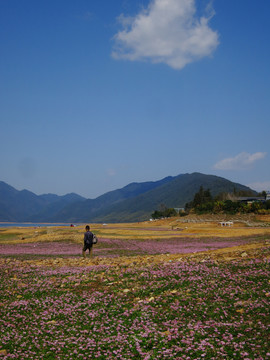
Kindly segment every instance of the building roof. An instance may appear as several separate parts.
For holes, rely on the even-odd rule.
[[[237,200],[240,201],[265,201],[265,197],[257,197],[253,196],[251,197],[238,197]]]

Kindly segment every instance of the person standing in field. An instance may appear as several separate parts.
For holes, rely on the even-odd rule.
[[[83,253],[83,257],[86,258],[86,250],[89,249],[89,255],[91,259],[92,257],[93,239],[94,235],[93,234],[90,230],[90,228],[88,224],[85,228],[86,232],[84,234],[84,242]]]

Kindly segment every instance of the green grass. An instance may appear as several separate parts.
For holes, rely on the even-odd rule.
[[[21,234],[19,233],[1,233],[0,231],[0,242],[7,241],[11,240],[9,241],[17,240],[20,235],[21,237]]]

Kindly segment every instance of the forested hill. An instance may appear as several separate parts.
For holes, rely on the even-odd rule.
[[[86,199],[76,194],[68,194],[64,196],[58,196],[53,194],[37,195],[27,190],[19,191],[13,188],[4,182],[0,182],[0,221],[11,221],[20,222],[24,221],[41,222],[84,222],[122,222],[146,220],[150,217],[152,212],[162,204],[168,207],[184,207],[186,203],[192,200],[195,194],[201,186],[206,189],[210,189],[212,195],[214,196],[222,192],[245,191],[253,191],[245,186],[214,175],[206,175],[199,173],[193,173],[191,174],[184,174],[173,177],[167,177],[161,180],[138,183],[132,183],[122,188],[107,193],[94,199]]]
[[[212,195],[215,196],[222,192],[229,193],[236,191],[250,191],[254,193],[256,192],[245,186],[214,175],[206,175],[199,173],[193,173],[191,174],[185,174],[172,178],[171,181],[143,194],[127,200],[103,210],[102,212],[97,213],[95,217],[92,218],[92,221],[99,222],[103,221],[107,222],[132,221],[137,221],[149,219],[154,210],[158,208],[162,204],[168,207],[179,208],[183,208],[187,202],[191,201],[201,185],[206,189],[210,189]]]

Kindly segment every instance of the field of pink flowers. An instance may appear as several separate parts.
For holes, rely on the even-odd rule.
[[[270,359],[269,342],[269,301],[270,297],[269,280],[269,265],[266,248],[264,258],[255,260],[242,260],[224,263],[209,261],[198,263],[188,261],[137,267],[120,266],[116,268],[112,266],[86,266],[49,268],[10,259],[2,259],[0,264],[0,359],[9,359],[117,359],[121,360],[136,359],[140,360],[177,359],[224,359],[263,360]]]
[[[98,244],[94,246],[94,256],[110,257],[122,255],[151,255],[160,254],[195,253],[203,251],[220,249],[254,242],[254,237],[224,238],[189,238],[179,237],[179,238],[160,240],[154,240],[106,239],[104,238],[100,239]],[[57,242],[42,242],[20,243],[0,244],[0,255],[25,256],[29,255],[44,256],[80,256],[82,251],[82,244],[61,241]]]

